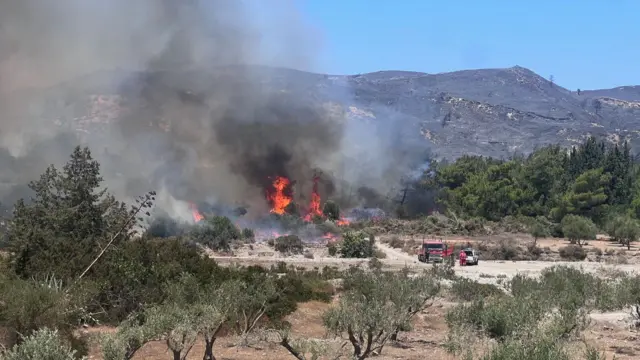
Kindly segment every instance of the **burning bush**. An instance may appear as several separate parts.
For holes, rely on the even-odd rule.
[[[241,239],[242,235],[240,231],[233,223],[230,219],[224,216],[213,216],[202,221],[194,227],[189,236],[192,241],[202,244],[213,250],[220,251],[229,251],[233,242]]]
[[[374,256],[374,239],[373,235],[366,234],[365,232],[348,232],[343,236],[343,240],[340,249],[340,253],[343,258],[368,258]]]
[[[302,240],[298,236],[294,235],[284,235],[286,236],[281,236],[275,239],[273,243],[275,250],[283,254],[302,254],[304,248]]]

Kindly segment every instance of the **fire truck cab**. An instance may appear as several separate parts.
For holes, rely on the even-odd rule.
[[[431,262],[444,262],[446,258],[452,254],[453,249],[449,248],[448,244],[444,243],[441,239],[434,239],[430,240],[423,240],[423,244],[418,253],[418,261],[427,263]]]

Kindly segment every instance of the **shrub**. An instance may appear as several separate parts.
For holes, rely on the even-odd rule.
[[[330,200],[329,200],[325,202],[323,209],[323,214],[327,219],[335,221],[340,219],[340,209],[338,205],[334,202]]]
[[[274,246],[275,250],[283,254],[302,254],[304,249],[303,242],[298,236],[294,235],[287,235],[278,237],[274,241]]]
[[[242,231],[242,238],[246,240],[244,241],[253,241],[255,237],[255,233],[254,233],[253,229],[248,228],[244,228]]]
[[[20,336],[30,336],[39,329],[44,328],[56,329],[56,336],[61,336],[69,342],[74,342],[73,331],[80,321],[85,312],[84,307],[87,299],[85,295],[78,291],[68,292],[61,282],[51,278],[41,280],[3,279],[0,284],[0,324],[8,333],[8,345],[10,346],[20,341]],[[45,333],[40,334],[44,336],[51,333]]]
[[[465,278],[458,278],[451,284],[451,294],[458,299],[465,301],[471,301],[478,298],[484,298],[503,295],[503,291],[494,285],[481,283]]]
[[[586,252],[581,246],[575,245],[568,245],[559,249],[559,253],[560,257],[567,260],[576,261],[580,261],[584,260],[587,256]]]
[[[24,338],[20,345],[16,345],[6,353],[0,356],[1,360],[77,360],[76,352],[68,345],[64,343],[57,330],[52,330],[43,328]],[[88,359],[83,356],[79,359],[83,360]]]
[[[341,230],[338,225],[332,222],[328,221],[324,221],[324,222],[317,224],[316,225],[316,229],[321,232],[325,234],[338,234],[342,231]]]
[[[366,237],[366,233],[362,232],[348,232],[343,236],[343,240],[340,249],[341,256],[344,258],[368,258],[373,256],[374,248],[374,243],[373,236]]]
[[[193,275],[200,283],[206,283],[215,279],[225,280],[230,274],[230,270],[221,268],[212,259],[205,257],[197,247],[174,237],[173,239],[139,239],[130,241],[105,254],[103,261],[97,263],[91,274],[91,279],[95,282],[99,292],[97,300],[99,304],[99,309],[105,312],[102,320],[109,322],[120,322],[130,313],[140,310],[142,304],[158,304],[163,301],[165,297],[164,284],[175,281],[185,273]]]
[[[183,236],[186,232],[187,226],[183,224],[178,223],[178,221],[167,216],[158,216],[154,218],[144,234],[145,237],[154,238],[166,238],[176,236]]]
[[[544,317],[546,309],[537,302],[532,299],[526,299],[504,296],[495,298],[488,299],[478,298],[468,305],[462,304],[457,306],[446,315],[447,324],[452,328],[457,328],[471,326],[480,331],[483,331],[487,336],[503,341],[509,337],[518,334],[523,334],[538,327],[538,322]]]
[[[392,248],[401,249],[404,247],[405,243],[405,242],[401,240],[398,236],[393,236],[389,239],[388,243]]]
[[[502,360],[509,359],[532,360],[546,360],[550,359],[559,360],[569,360],[572,358],[565,348],[563,343],[554,338],[540,334],[522,339],[512,339],[498,344],[491,348],[488,354],[482,357],[482,360]]]
[[[483,258],[487,260],[515,260],[520,259],[521,255],[520,253],[520,249],[517,244],[513,241],[509,240],[501,240],[498,244],[488,248],[486,251],[483,251]]]
[[[202,244],[216,251],[230,251],[233,242],[240,239],[242,234],[238,228],[233,223],[230,219],[224,216],[214,216],[196,224],[189,234],[189,238],[196,243]]]
[[[329,243],[327,246],[328,250],[328,254],[331,256],[333,256],[337,255],[338,251],[338,248],[335,243]]]

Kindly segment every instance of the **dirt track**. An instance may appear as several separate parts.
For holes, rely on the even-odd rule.
[[[619,265],[612,265],[595,262],[573,262],[559,261],[555,262],[541,261],[485,261],[481,259],[478,266],[459,267],[457,263],[454,269],[458,274],[481,282],[494,282],[499,278],[511,277],[519,273],[524,273],[534,276],[538,274],[544,269],[556,265],[565,265],[584,269],[586,271],[597,271],[601,269],[620,270],[630,272],[638,272],[640,266],[631,264]],[[307,268],[321,268],[325,266],[336,266],[340,268],[347,268],[353,265],[367,265],[369,259],[346,259],[326,256],[309,259],[302,257],[275,257],[237,256],[233,257],[211,256],[221,264],[258,265],[269,266],[281,262]],[[420,263],[415,256],[408,255],[400,250],[392,248],[382,242],[375,245],[386,254],[386,258],[380,260],[387,269],[397,270],[407,267],[417,271],[430,268],[431,264]]]

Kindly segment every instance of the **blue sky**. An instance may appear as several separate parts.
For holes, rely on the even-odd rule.
[[[322,47],[315,67],[316,71],[337,74],[352,74],[383,70],[408,70],[434,73],[473,68],[508,67],[518,65],[529,68],[544,77],[554,76],[556,83],[572,90],[615,87],[625,85],[640,85],[640,0],[539,0],[535,1],[479,0],[436,1],[426,0],[297,0],[300,8],[311,25],[318,30],[322,39]]]

